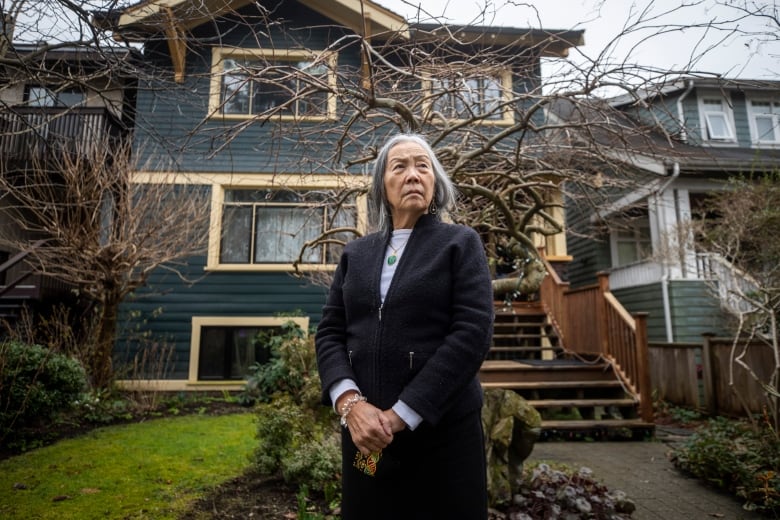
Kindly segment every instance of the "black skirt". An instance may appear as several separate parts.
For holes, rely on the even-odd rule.
[[[480,411],[476,411],[453,420],[443,419],[435,428],[423,423],[414,431],[406,430],[396,433],[393,442],[379,453],[364,457],[354,445],[347,429],[342,433],[342,520],[486,520],[487,514],[486,466],[484,440]]]

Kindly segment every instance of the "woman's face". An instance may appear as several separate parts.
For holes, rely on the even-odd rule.
[[[393,227],[396,229],[413,227],[418,218],[427,212],[433,198],[435,181],[431,159],[424,148],[414,141],[396,143],[389,151],[384,177],[384,186],[392,212]]]

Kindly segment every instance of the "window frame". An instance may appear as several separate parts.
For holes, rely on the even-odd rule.
[[[189,368],[187,385],[191,386],[195,385],[204,386],[244,385],[246,380],[223,379],[203,380],[198,379],[200,359],[201,332],[203,327],[242,327],[275,328],[280,327],[290,321],[295,322],[307,335],[309,328],[309,317],[303,316],[290,317],[264,316],[237,317],[232,316],[191,316],[191,332]]]
[[[355,203],[357,214],[357,230],[364,235],[367,230],[367,190],[370,179],[364,176],[353,175],[347,176],[324,175],[320,176],[284,176],[269,174],[260,174],[244,179],[232,179],[224,183],[216,182],[212,185],[211,216],[206,271],[238,271],[249,272],[253,271],[272,272],[296,272],[296,266],[292,263],[223,263],[220,256],[224,202],[226,191],[234,189],[251,190],[282,189],[296,191],[351,189],[363,190],[356,197]],[[297,265],[297,271],[313,272],[335,270],[337,263],[302,263]]]
[[[769,146],[780,146],[780,99],[768,96],[766,97],[755,97],[747,99],[747,110],[750,128],[751,138],[752,145]],[[758,128],[757,121],[758,117],[765,117],[767,116],[771,119],[774,132],[774,140],[769,140],[761,139]],[[769,112],[758,112],[754,106],[754,102],[765,103],[769,104]]]
[[[24,89],[23,98],[25,106],[36,108],[74,108],[85,107],[87,104],[87,92],[83,89],[77,86],[73,86],[60,88],[50,85],[35,83],[25,85]],[[73,103],[68,100],[68,96],[72,96],[77,93],[80,101]],[[40,91],[43,95],[35,95],[33,98],[33,91]]]
[[[613,268],[628,266],[645,262],[653,256],[653,245],[651,225],[648,218],[637,218],[629,220],[621,219],[619,227],[611,230],[610,237],[611,264]],[[620,245],[625,243],[630,244],[634,246],[634,252],[637,253],[637,259],[631,262],[625,263],[620,263]],[[632,236],[630,239],[620,236],[620,231],[632,231]],[[645,241],[648,249],[647,254],[643,256],[639,253]],[[642,231],[646,230],[646,240],[643,240]]]
[[[699,98],[699,105],[701,132],[703,142],[710,143],[736,143],[736,136],[733,109],[729,99],[719,94],[711,94],[703,93]],[[719,116],[723,118],[723,123],[727,132],[721,136],[714,136],[712,131],[714,126],[711,117]],[[714,109],[715,103],[712,102],[716,102],[720,105],[718,110]]]
[[[473,74],[462,74],[462,80],[467,81],[476,77],[491,77],[498,80],[501,91],[500,103],[501,107],[501,118],[493,119],[485,118],[483,114],[475,114],[476,122],[483,125],[510,125],[515,123],[514,112],[510,103],[513,90],[513,82],[512,71],[508,68],[503,67],[492,71],[473,70]],[[438,96],[434,90],[436,82],[445,80],[440,75],[433,72],[426,72],[423,77],[422,86],[425,98],[423,105],[424,111],[428,117],[433,116],[435,103]],[[446,118],[447,122],[460,121],[466,121],[467,118]],[[483,86],[479,92],[483,92]]]
[[[224,113],[221,100],[224,74],[224,63],[226,59],[234,58],[287,61],[295,61],[308,60],[323,61],[327,66],[327,77],[329,88],[335,91],[337,84],[336,69],[338,56],[336,52],[328,51],[313,51],[301,49],[289,49],[281,50],[250,48],[224,47],[214,47],[212,51],[212,57],[209,99],[209,117],[233,120],[244,120],[257,118],[259,114],[250,112],[246,113]],[[272,116],[282,121],[327,121],[336,119],[337,97],[333,92],[327,93],[326,112],[321,115],[279,114]]]

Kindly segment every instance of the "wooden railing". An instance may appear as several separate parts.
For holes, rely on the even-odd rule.
[[[19,273],[12,279],[3,285],[0,286],[0,297],[1,297],[14,290],[24,281],[30,277],[33,273],[31,270],[24,270],[20,273]],[[29,255],[29,251],[21,251],[10,258],[1,264],[0,265],[0,275],[4,275],[9,272],[9,270],[20,263]],[[34,249],[43,245],[46,241],[45,239],[41,239],[32,244],[32,248]],[[24,296],[31,296],[28,294],[24,294]]]
[[[21,160],[41,159],[50,156],[52,151],[87,152],[91,147],[105,143],[105,138],[120,136],[123,130],[119,119],[106,108],[100,107],[60,108],[55,107],[15,107],[0,113],[0,155],[6,159]]]
[[[639,401],[640,415],[644,421],[652,422],[653,414],[648,355],[646,313],[629,314],[609,290],[608,273],[600,273],[598,285],[574,289],[570,289],[568,283],[562,281],[548,261],[544,259],[548,273],[540,289],[542,305],[559,331],[562,347],[569,352],[581,355],[598,355],[611,362],[626,388]]]

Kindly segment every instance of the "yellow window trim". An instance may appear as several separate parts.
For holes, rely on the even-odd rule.
[[[477,119],[476,124],[484,125],[505,126],[511,125],[515,123],[513,106],[510,103],[513,90],[512,74],[510,70],[506,69],[502,69],[495,74],[500,77],[502,89],[502,97],[501,101],[504,105],[502,111],[502,118],[497,120],[485,119]],[[426,97],[423,103],[423,108],[426,118],[432,116],[433,112],[433,83],[437,76],[435,73],[428,72],[424,76],[422,83],[423,91]],[[490,72],[475,70],[472,75],[488,75],[492,73]],[[465,119],[453,118],[444,120],[447,122],[465,121]],[[470,77],[470,74],[463,73],[466,78]]]
[[[367,188],[371,179],[363,176],[337,176],[333,175],[297,176],[284,176],[269,174],[262,174],[239,179],[232,179],[212,185],[212,193],[207,260],[205,271],[257,272],[295,272],[295,267],[292,263],[282,264],[228,264],[220,262],[219,255],[223,203],[225,190],[237,188],[252,189],[261,189],[284,188],[303,191],[310,189]],[[363,194],[357,197],[357,228],[362,233],[366,233],[368,227],[367,218],[367,195]],[[298,270],[307,272],[330,271],[335,270],[336,264],[299,264]]]
[[[207,383],[198,380],[199,357],[201,334],[201,328],[204,326],[219,326],[274,327],[280,326],[290,321],[295,323],[306,333],[308,333],[309,321],[309,317],[237,317],[215,316],[193,316],[191,321],[192,325],[188,384],[192,385],[225,384],[222,382],[216,381]]]
[[[258,114],[222,114],[220,103],[221,91],[222,65],[224,60],[229,57],[269,58],[293,61],[305,59],[317,61],[326,61],[328,68],[328,86],[333,91],[328,94],[327,115],[317,116],[278,115],[273,118],[283,121],[328,121],[336,118],[337,98],[332,92],[335,91],[337,84],[336,72],[337,62],[337,53],[330,51],[318,51],[291,49],[282,50],[250,48],[224,47],[214,47],[212,51],[212,59],[210,80],[209,103],[208,113],[210,118],[217,118],[229,120],[244,120],[258,118]]]

